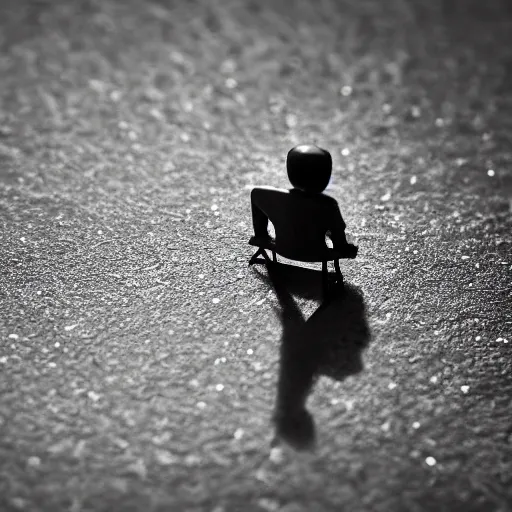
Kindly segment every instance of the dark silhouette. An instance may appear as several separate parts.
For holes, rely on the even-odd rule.
[[[339,258],[355,258],[357,254],[357,247],[348,243],[345,234],[345,224],[335,199],[323,193],[330,181],[332,169],[332,161],[330,153],[313,145],[299,145],[289,151],[287,158],[287,170],[290,181],[294,188],[290,190],[283,190],[270,187],[257,187],[252,190],[251,199],[254,234],[249,243],[259,248],[249,261],[249,265],[270,262],[265,250],[272,250],[273,260],[277,262],[277,254],[293,260],[308,262],[322,262],[322,276],[325,295],[327,291],[327,261],[334,261],[338,285],[344,283],[339,264]],[[268,224],[269,220],[273,223],[276,235],[274,241],[268,233]],[[326,236],[331,240],[333,247],[329,247],[326,242]],[[265,259],[257,259],[260,254]]]
[[[346,284],[342,293],[333,296],[329,302],[324,302],[307,321],[298,307],[292,294],[314,299],[319,297],[318,271],[271,262],[267,265],[268,275],[260,274],[261,278],[269,282],[274,288],[280,304],[279,314],[283,327],[280,357],[280,367],[275,414],[276,435],[298,449],[310,448],[315,443],[315,428],[313,418],[305,406],[317,378],[322,375],[341,381],[363,370],[362,352],[370,340],[370,333],[365,314],[365,308],[362,291],[350,284]]]

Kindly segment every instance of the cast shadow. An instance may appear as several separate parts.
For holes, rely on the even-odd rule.
[[[294,295],[318,300],[322,295],[320,272],[299,267],[272,263],[267,266],[268,273],[259,273],[261,278],[269,283],[274,289],[278,298],[280,307],[278,312],[283,328],[280,351],[280,365],[275,413],[274,418],[277,436],[297,449],[309,449],[315,444],[315,424],[312,416],[306,407],[308,397],[312,391],[317,378],[323,375],[338,381],[342,381],[349,376],[359,373],[364,369],[362,353],[370,341],[370,332],[367,321],[364,300],[362,291],[352,284],[346,283],[343,290],[332,297],[329,301],[322,303],[307,321],[294,299]]]

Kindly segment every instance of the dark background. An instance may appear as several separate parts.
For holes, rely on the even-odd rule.
[[[360,511],[507,511],[512,499],[511,318],[512,13],[507,1],[197,1],[55,1],[1,0],[0,15],[0,509],[40,511]],[[286,186],[285,153],[298,142],[315,142],[333,153],[334,173],[330,193],[338,200],[349,230],[361,246],[357,260],[341,264],[347,282],[360,290],[372,338],[362,354],[363,370],[346,379],[312,368],[316,380],[307,406],[316,423],[317,442],[314,450],[298,451],[276,436],[272,422],[280,374],[301,357],[283,358],[284,334],[279,302],[264,272],[247,268],[251,230],[249,191],[256,184]],[[305,319],[315,312],[319,302],[301,298],[295,302]],[[351,340],[350,329],[339,338]]]

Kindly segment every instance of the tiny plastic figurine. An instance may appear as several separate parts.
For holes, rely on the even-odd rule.
[[[339,258],[356,258],[358,247],[348,243],[345,234],[345,224],[336,200],[323,192],[330,182],[332,170],[332,159],[329,152],[314,145],[298,145],[290,150],[287,156],[287,171],[289,179],[294,188],[290,190],[284,190],[271,187],[256,187],[251,192],[252,215],[254,230],[254,235],[248,243],[259,248],[250,260],[249,264],[271,262],[265,251],[270,250],[273,255],[273,261],[277,262],[277,254],[292,260],[307,262],[322,262],[322,281],[325,295],[327,295],[328,276],[327,271],[327,262],[333,260],[338,284],[343,286],[343,278],[339,264]],[[272,221],[275,231],[275,240],[268,233],[268,220]],[[332,249],[326,244],[326,235],[332,242]],[[265,259],[258,259],[261,254]]]

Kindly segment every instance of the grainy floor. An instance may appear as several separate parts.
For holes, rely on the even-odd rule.
[[[507,511],[512,504],[511,319],[512,74],[511,13],[506,1],[281,1],[55,1],[1,0],[0,19],[0,509],[39,511],[425,511]],[[297,299],[280,290],[280,301],[264,269],[247,269],[251,228],[248,192],[254,184],[286,186],[285,155],[290,147],[301,141],[318,143],[333,153],[334,175],[329,192],[338,199],[349,230],[361,246],[357,260],[343,263],[349,294],[318,312],[318,274],[309,270],[288,271]],[[272,420],[277,404],[302,403],[310,391],[307,407],[314,421],[317,442],[311,450],[296,450],[300,436],[313,436],[294,421],[276,434]]]

